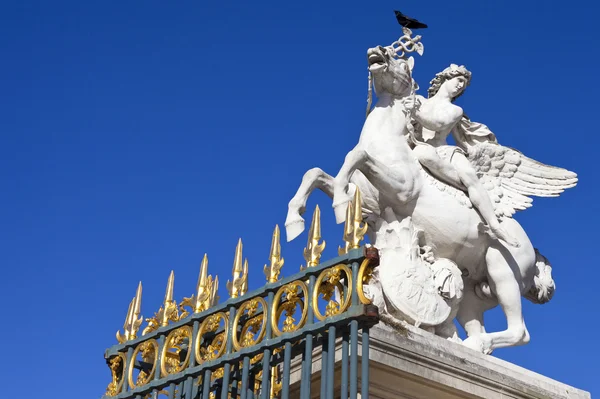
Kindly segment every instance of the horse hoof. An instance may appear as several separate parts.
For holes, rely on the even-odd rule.
[[[462,341],[462,344],[471,349],[483,354],[487,355],[492,353],[491,346],[491,342],[488,342],[488,340],[484,339],[483,335],[475,335],[467,338],[466,340]]]
[[[348,203],[349,202],[342,202],[344,203],[340,203],[333,206],[335,215],[336,223],[339,224],[344,223],[346,218],[346,214]]]
[[[286,222],[285,226],[286,230],[286,234],[287,242],[289,242],[293,240],[299,236],[304,230],[305,228],[305,223],[304,221],[301,217],[300,220],[296,220],[288,222]]]

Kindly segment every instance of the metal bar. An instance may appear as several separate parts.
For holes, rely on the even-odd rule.
[[[127,392],[129,388],[129,385],[127,380],[130,367],[132,367],[132,361],[131,361],[134,349],[133,347],[129,347],[127,351],[126,359],[126,363],[124,366],[124,372],[123,377],[124,379],[123,384],[121,388],[121,392]]]
[[[303,354],[303,366],[301,372],[301,399],[310,399],[311,382],[312,366],[312,357],[313,339],[313,335],[309,333],[305,338],[305,350]]]
[[[250,358],[251,357],[247,356],[243,359],[242,371],[241,386],[241,399],[246,399],[247,395],[248,384],[249,374],[250,362]]]
[[[352,286],[357,287],[357,281],[359,267],[359,263],[357,262],[353,262],[351,266],[352,274]],[[352,289],[351,298],[351,303],[354,305],[358,305],[361,303],[358,297],[358,292],[356,288]]]
[[[172,383],[169,386],[169,391],[168,398],[170,399],[174,399],[175,396],[176,384]]]
[[[350,362],[350,399],[356,399],[358,395],[358,321],[353,319],[350,323],[350,336],[351,340],[350,343],[351,347]],[[352,262],[352,273],[353,287],[357,287],[357,281],[359,265],[358,262]],[[359,305],[360,301],[358,297],[358,292],[356,288],[351,292],[351,300],[353,305]]]
[[[224,370],[221,387],[221,399],[228,399],[231,367],[231,364],[228,362],[223,365]],[[233,347],[233,341],[232,337],[233,333],[233,323],[230,324],[227,334],[226,353],[231,355]],[[232,305],[229,309],[229,320],[232,321],[234,320],[236,312],[236,308]]]
[[[358,261],[362,261],[365,257],[363,247],[349,251],[347,254],[323,262],[315,267],[309,267],[299,272],[258,289],[247,293],[243,296],[230,299],[207,310],[199,313],[195,313],[182,320],[157,329],[145,335],[129,341],[125,343],[112,346],[105,351],[105,358],[107,359],[115,355],[119,352],[123,352],[130,347],[135,347],[140,343],[149,339],[157,338],[162,335],[185,325],[191,325],[195,321],[201,321],[208,316],[218,312],[225,311],[232,307],[237,307],[249,299],[259,296],[264,296],[266,292],[275,292],[281,287],[293,281],[300,280],[306,281],[308,277],[317,275],[322,271],[338,264],[349,264]]]
[[[350,399],[357,399],[358,387],[358,341],[358,321],[353,319],[350,323],[351,330],[350,333],[350,344],[351,348],[350,359]]]
[[[303,357],[303,367],[301,373],[302,378],[301,381],[301,399],[310,399],[312,368],[313,334],[309,333],[305,339],[305,351]],[[309,296],[305,301],[305,305],[308,306],[307,313],[307,319],[305,325],[310,327],[314,322],[314,312],[312,304],[312,292],[313,292],[316,279],[316,275],[312,275],[309,277],[308,290]]]
[[[289,341],[285,343],[284,352],[284,358],[283,367],[282,374],[283,372],[282,382],[282,386],[281,399],[289,399],[290,371],[291,373],[291,357],[292,345]]]
[[[255,375],[253,372],[250,377],[247,389],[247,394],[246,399],[254,399],[254,393],[255,379]]]
[[[329,348],[327,364],[327,374],[326,372],[327,386],[326,395],[327,399],[333,399],[334,395],[334,378],[335,356],[336,326],[330,326],[328,334],[328,348]]]
[[[210,369],[205,369],[204,374],[202,382],[202,399],[209,399],[211,383],[211,375],[212,373]]]
[[[158,345],[158,354],[157,352],[156,357],[155,364],[157,365],[153,379],[155,381],[159,380],[161,377],[160,362],[161,364],[161,355],[165,341],[165,337],[166,336],[162,335],[157,339]]]
[[[361,344],[362,348],[361,363],[361,399],[369,399],[369,327],[363,327]]]
[[[190,368],[196,366],[195,349],[196,345],[196,341],[195,337],[197,336],[199,328],[199,321],[194,321],[192,332],[191,342],[188,346],[189,356],[190,356],[189,365]],[[190,376],[186,379],[185,399],[189,399],[196,398],[198,391],[198,385],[194,383],[194,378]]]
[[[342,353],[341,366],[341,399],[348,399],[348,362],[349,338],[349,334],[347,330],[344,330],[342,337],[342,342],[341,349]]]
[[[268,399],[270,391],[270,371],[271,349],[265,349],[263,353],[263,360],[262,358],[263,365],[261,381],[261,388],[260,395],[261,399]],[[272,330],[271,321],[274,316],[271,311],[272,306],[274,298],[274,294],[272,291],[268,294],[266,302],[267,304],[267,309],[266,328],[264,341],[270,340],[272,336]]]
[[[320,394],[320,398],[325,398],[327,393],[327,372],[328,362],[329,342],[323,338],[322,342],[321,363],[321,379]],[[333,347],[332,350],[336,350]]]
[[[239,366],[239,362],[235,362],[232,366],[232,376],[230,386],[231,386],[229,398],[233,398],[237,399],[238,389],[238,384]]]

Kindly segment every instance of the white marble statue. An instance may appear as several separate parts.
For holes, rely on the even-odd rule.
[[[468,335],[464,345],[486,354],[497,348],[527,343],[530,339],[521,311],[521,295],[539,304],[550,300],[555,288],[549,261],[534,249],[524,230],[512,216],[517,211],[531,207],[531,196],[555,197],[578,182],[576,174],[563,169],[542,164],[497,143],[495,136],[485,125],[471,122],[453,102],[470,83],[471,74],[462,66],[451,65],[432,79],[428,100],[415,94],[417,87],[412,78],[413,59],[405,57],[406,53],[424,51],[419,36],[412,38],[409,30],[405,28],[405,35],[391,46],[370,48],[367,55],[377,99],[365,122],[357,145],[347,155],[335,179],[317,167],[307,171],[297,192],[290,202],[286,222],[287,240],[292,240],[304,230],[303,214],[309,194],[317,187],[332,198],[337,222],[343,223],[347,205],[357,187],[362,191],[364,216],[368,222],[371,243],[380,250],[381,259],[378,273],[389,278],[375,280],[369,288],[375,302],[385,303],[385,311],[396,318],[423,326],[449,338],[457,338],[452,319],[456,316]],[[487,333],[483,324],[483,313],[500,304],[507,318],[507,330]],[[428,262],[405,260],[415,245],[430,258]],[[400,236],[409,231],[418,231],[419,243],[405,249],[406,240]],[[419,273],[411,282],[404,281],[408,268]],[[447,146],[446,137],[452,133],[459,147]],[[459,285],[453,263],[462,272],[463,280]]]

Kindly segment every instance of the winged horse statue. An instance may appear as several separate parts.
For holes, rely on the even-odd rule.
[[[561,168],[545,165],[498,143],[493,133],[484,125],[472,122],[451,101],[463,92],[471,77],[464,67],[452,66],[432,80],[432,91],[446,93],[446,102],[442,97],[425,99],[415,94],[418,87],[412,77],[414,58],[405,56],[411,52],[423,53],[421,40],[405,27],[404,35],[390,46],[369,48],[367,56],[377,101],[368,114],[356,146],[349,153],[335,178],[317,167],[306,171],[298,190],[289,204],[286,222],[287,240],[291,241],[304,230],[303,214],[308,197],[314,189],[320,189],[332,199],[337,222],[343,222],[348,203],[358,187],[363,199],[363,217],[369,225],[370,242],[377,248],[386,247],[394,231],[419,231],[419,243],[438,259],[445,259],[457,265],[462,275],[460,303],[448,311],[444,336],[457,337],[452,320],[455,316],[468,335],[463,344],[482,353],[491,353],[494,349],[528,343],[530,338],[522,314],[522,296],[538,304],[551,300],[555,287],[548,260],[535,249],[520,224],[512,217],[515,212],[531,207],[531,196],[554,197],[577,184],[577,174]],[[499,332],[485,332],[483,313],[499,304],[507,317],[507,329]],[[381,287],[392,307],[401,287],[387,284]],[[400,260],[389,257],[387,262],[381,260],[379,273],[401,267]],[[444,145],[451,129],[458,146]],[[436,119],[452,119],[452,126],[436,123]],[[491,206],[493,216],[483,210]],[[456,272],[449,271],[447,275],[456,277]]]

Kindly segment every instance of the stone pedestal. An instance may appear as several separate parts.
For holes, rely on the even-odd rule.
[[[371,398],[443,399],[466,398],[504,399],[511,398],[527,399],[570,398],[591,398],[590,394],[510,363],[491,356],[484,356],[460,345],[416,329],[407,331],[406,336],[378,327],[371,329],[370,348],[370,387],[369,394]],[[320,398],[320,353],[316,350],[313,357],[313,369],[311,390],[313,398]],[[292,362],[291,389],[291,397],[299,397],[300,361]],[[336,350],[335,397],[340,398],[341,347],[338,342]]]

